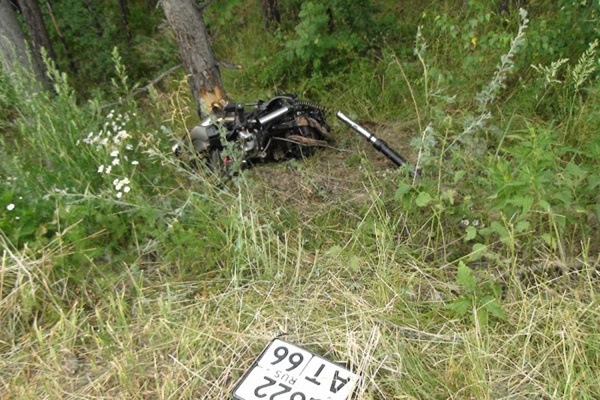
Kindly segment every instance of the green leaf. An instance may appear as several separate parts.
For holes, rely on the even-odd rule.
[[[466,172],[467,171],[461,170],[457,171],[456,171],[454,175],[454,183],[456,183],[462,179],[465,176]]]
[[[585,176],[589,173],[583,169],[576,164],[572,162],[569,162],[565,168],[565,172],[570,175],[574,176],[581,179],[586,177]]]
[[[533,197],[529,195],[524,195],[526,196],[517,196],[514,198],[508,201],[508,203],[510,203],[518,207],[522,207],[522,214],[525,215],[528,213],[532,206],[534,201]]]
[[[598,186],[600,185],[600,174],[593,174],[588,177],[588,184],[586,188],[588,190],[593,190]]]
[[[554,194],[553,198],[558,200],[562,202],[565,207],[568,208],[570,207],[572,202],[572,197],[568,190],[564,190],[562,191]]]
[[[405,194],[409,192],[412,188],[412,185],[406,184],[404,184],[400,186],[399,187],[396,191],[395,196],[396,199],[399,199],[403,198]]]
[[[505,238],[509,236],[509,233],[505,226],[498,222],[499,221],[493,221],[490,226],[494,232],[495,232],[499,235],[501,239]]]
[[[545,243],[553,249],[557,248],[556,247],[556,243],[553,237],[550,233],[545,233],[541,235],[541,237]]]
[[[549,212],[550,212],[551,208],[551,206],[547,201],[543,200],[539,200],[539,205],[544,211]]]
[[[480,326],[487,326],[489,321],[489,313],[487,309],[485,308],[481,308],[477,309],[476,314],[477,319]]]
[[[497,299],[490,295],[488,295],[483,297],[482,301],[482,308],[484,308],[491,314],[502,321],[506,320],[506,315],[503,310],[501,305]]]
[[[432,198],[429,194],[425,192],[421,192],[417,198],[416,201],[416,205],[419,207],[424,207],[428,205],[432,200]]]
[[[530,227],[530,222],[525,220],[523,220],[518,222],[515,228],[515,230],[517,233],[521,233],[529,229]]]
[[[464,240],[467,241],[473,240],[476,237],[477,233],[477,229],[473,226],[468,226],[466,229],[466,234]]]
[[[487,250],[487,246],[483,244],[479,243],[477,243],[473,245],[472,250],[469,256],[469,261],[474,261],[479,260],[484,254],[485,256],[485,251]]]
[[[449,189],[442,192],[441,199],[448,202],[451,205],[453,205],[457,192],[456,194],[456,190],[452,189]]]
[[[328,249],[327,254],[334,257],[340,255],[342,251],[343,250],[341,246],[337,245],[335,245]]]
[[[477,288],[477,282],[472,270],[461,261],[460,260],[458,267],[458,271],[456,279],[457,283],[462,286],[469,293],[474,293]]]
[[[461,297],[453,301],[452,303],[448,304],[445,308],[451,311],[454,315],[462,317],[466,315],[470,310],[472,306],[472,301],[468,298]]]

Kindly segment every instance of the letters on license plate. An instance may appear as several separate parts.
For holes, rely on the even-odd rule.
[[[352,392],[358,380],[358,376],[347,369],[297,346],[279,339],[274,339],[265,349],[249,370],[236,385],[233,392],[233,398],[240,400],[347,400]]]

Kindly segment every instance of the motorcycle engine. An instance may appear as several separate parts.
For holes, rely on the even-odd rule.
[[[258,131],[254,129],[251,130],[243,129],[239,133],[239,140],[242,152],[243,152],[244,158],[248,159],[253,158],[259,157],[261,150],[258,145],[259,142],[257,137]]]

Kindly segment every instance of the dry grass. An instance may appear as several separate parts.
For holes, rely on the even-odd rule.
[[[503,304],[508,320],[486,327],[450,318],[443,307],[455,297],[455,285],[432,277],[436,275],[427,264],[415,259],[389,260],[384,263],[362,261],[358,272],[347,266],[344,254],[298,252],[293,246],[280,247],[290,263],[279,266],[277,280],[199,280],[178,282],[157,275],[150,279],[132,271],[108,287],[99,282],[77,289],[54,279],[52,269],[57,244],[50,244],[34,258],[25,251],[16,251],[4,240],[1,266],[0,391],[5,399],[70,398],[164,399],[177,398],[228,399],[232,387],[270,339],[280,336],[329,358],[347,363],[362,378],[355,399],[428,398],[482,399],[537,398],[551,399],[600,397],[596,371],[600,370],[598,286],[598,260],[579,260],[578,268],[527,286],[522,280],[509,280]],[[257,265],[254,271],[257,275],[270,266]],[[551,258],[544,261],[548,266],[556,261]]]

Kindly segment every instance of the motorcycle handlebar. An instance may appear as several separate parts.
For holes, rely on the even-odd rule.
[[[380,139],[352,120],[340,111],[336,113],[337,118],[366,138],[366,140],[370,142],[374,148],[386,156],[390,160],[399,167],[407,165],[407,161],[400,155],[391,148],[390,148],[386,142]],[[409,173],[411,177],[418,175],[418,170],[416,173],[413,169],[409,169]]]

